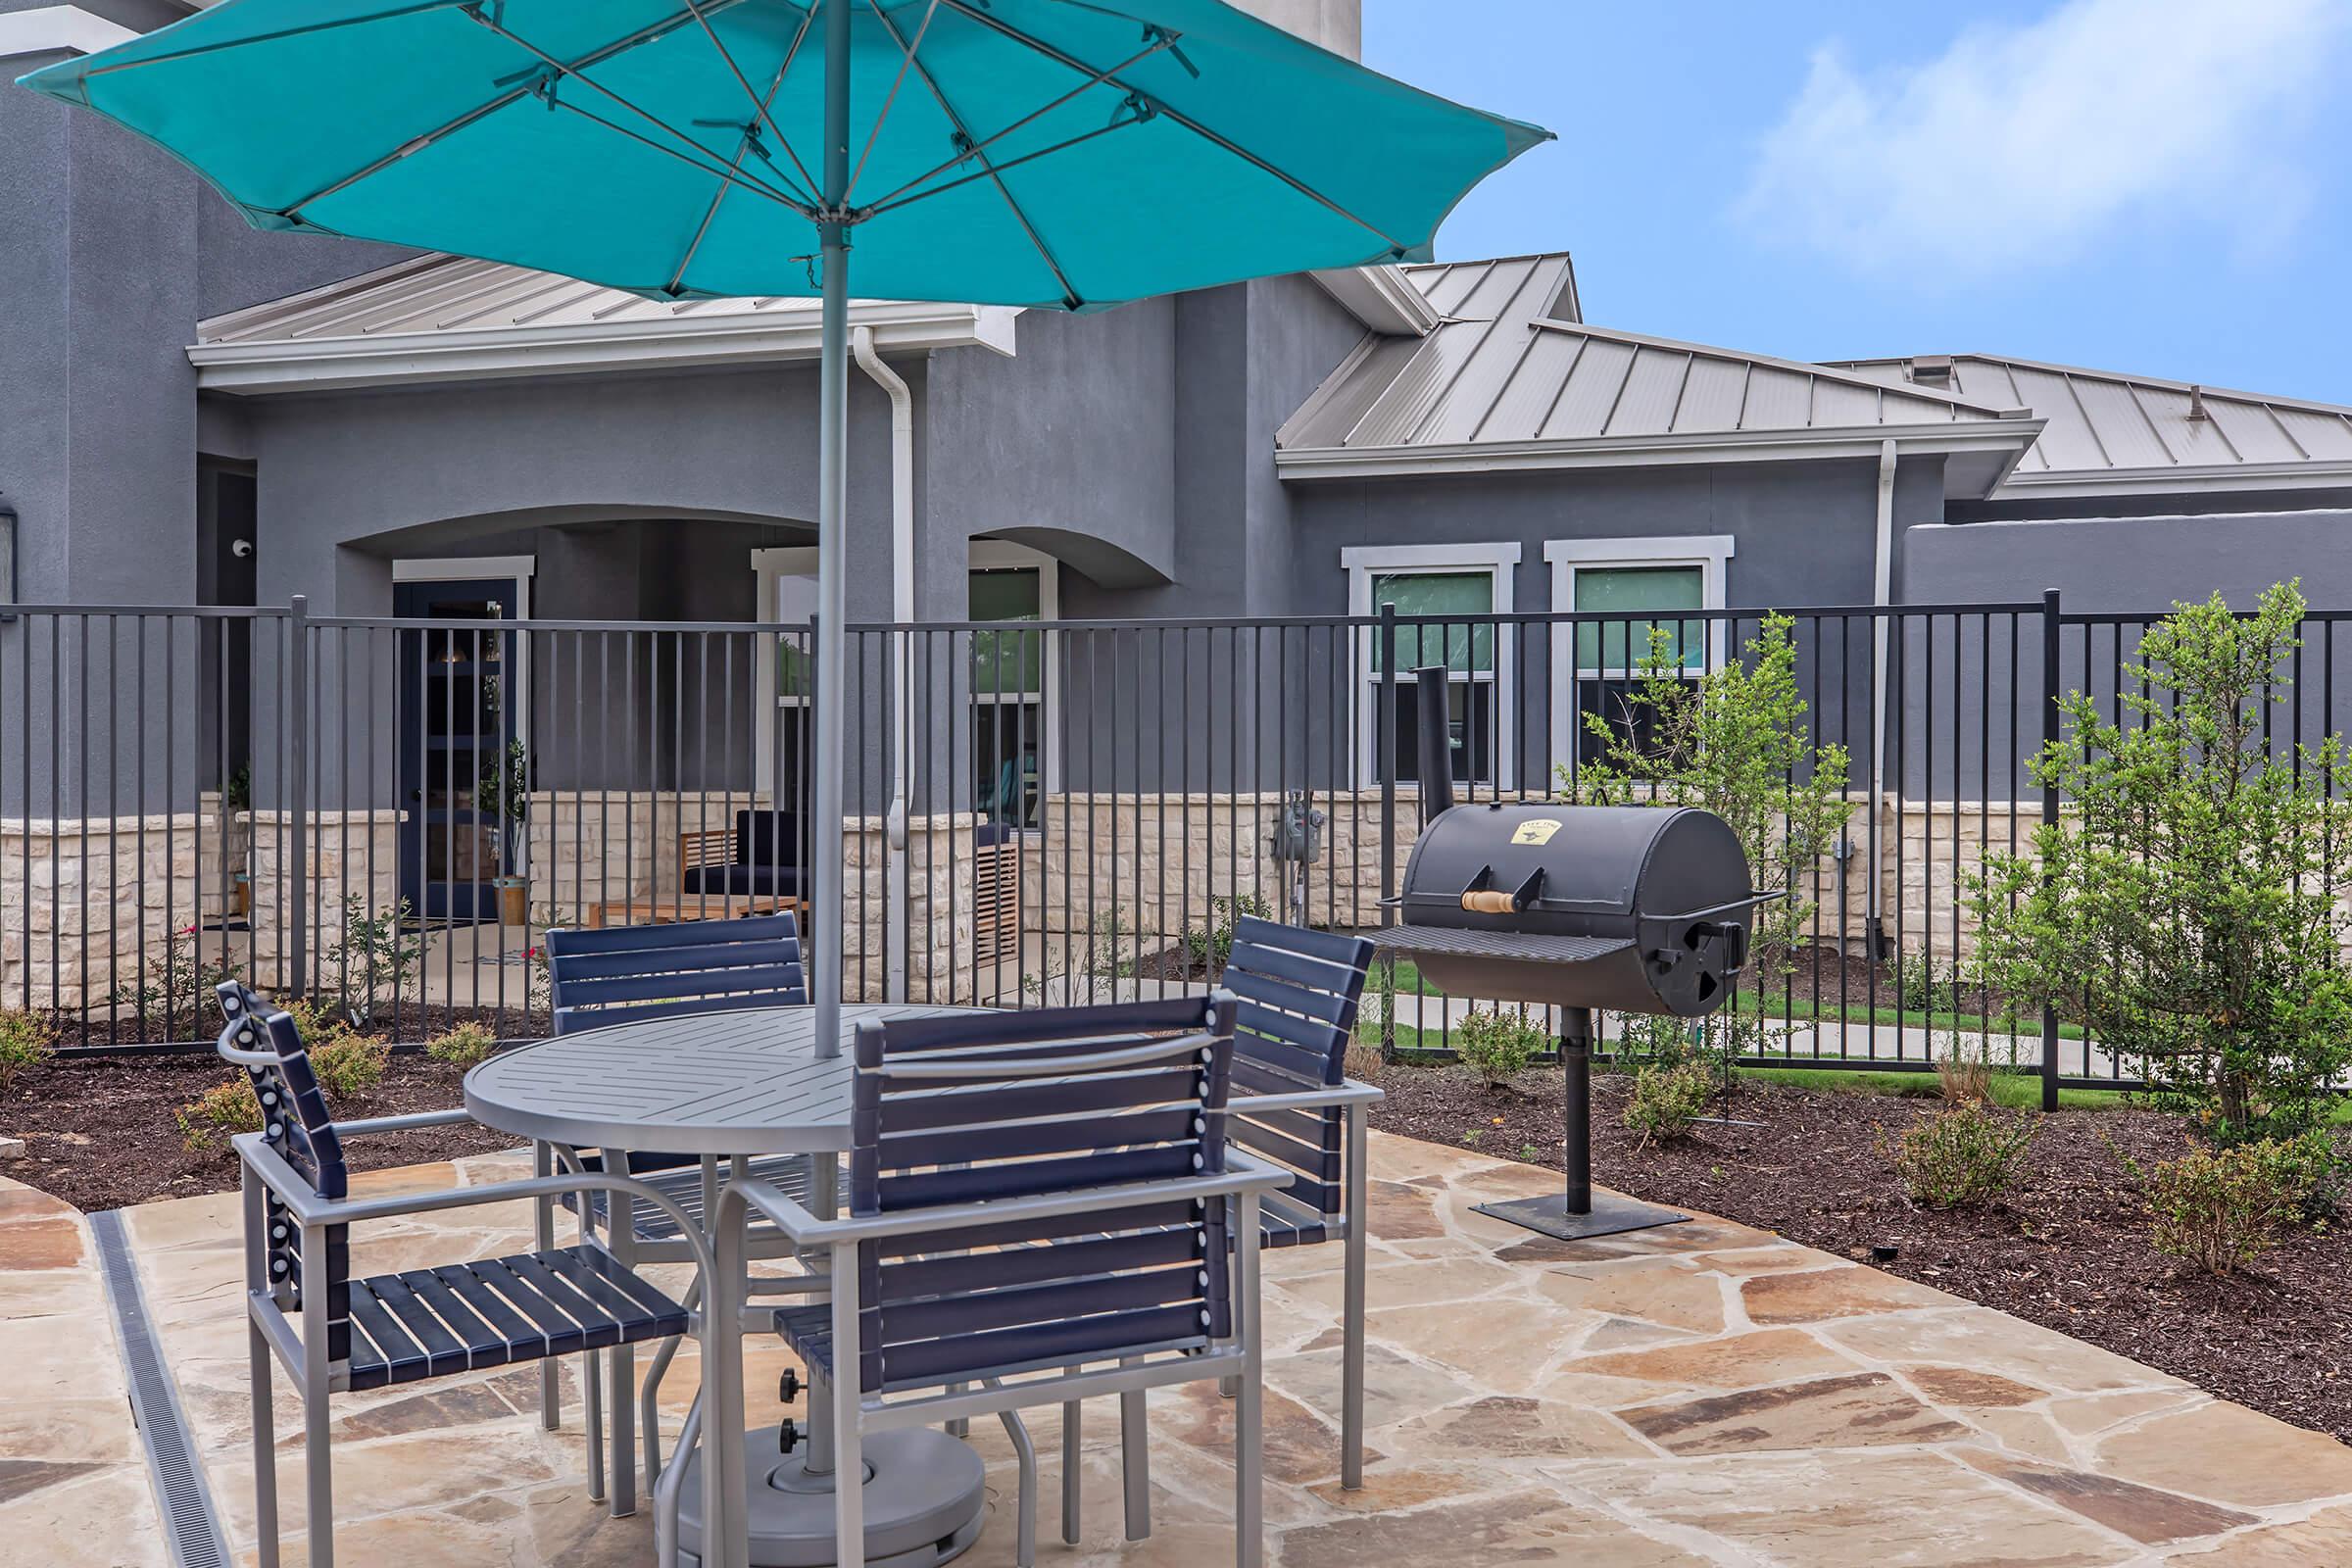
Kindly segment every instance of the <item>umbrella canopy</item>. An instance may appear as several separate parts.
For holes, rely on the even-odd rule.
[[[210,180],[258,226],[338,233],[495,260],[662,297],[817,294],[820,215],[838,210],[852,233],[858,293],[867,297],[1086,309],[1254,276],[1366,263],[1427,260],[1435,228],[1469,186],[1549,133],[1452,104],[1370,72],[1213,0],[848,0],[846,52],[829,45],[824,4],[747,0],[229,0],[159,31],[24,77],[30,88],[94,110],[166,146]],[[848,86],[847,182],[836,200],[826,187],[825,90],[835,69]]]
[[[1211,0],[226,0],[166,28],[24,77],[24,85],[112,118],[189,163],[259,226],[341,234],[480,257],[665,298],[822,294],[811,938],[818,1049],[837,1051],[841,983],[847,309],[851,249],[865,296],[1083,310],[1256,276],[1429,257],[1434,230],[1467,189],[1549,132],[1428,96]]]

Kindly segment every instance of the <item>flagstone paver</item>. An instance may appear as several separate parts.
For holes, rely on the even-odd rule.
[[[1340,1248],[1288,1250],[1266,1258],[1268,1555],[1275,1568],[1358,1568],[1367,1561],[1442,1561],[1448,1568],[1568,1560],[1614,1568],[2067,1568],[2175,1563],[2223,1568],[2352,1563],[2352,1451],[2056,1333],[1715,1217],[1594,1242],[1555,1243],[1473,1211],[1480,1202],[1548,1190],[1555,1176],[1457,1150],[1375,1135],[1369,1285],[1369,1469],[1361,1492],[1338,1488]],[[586,1498],[576,1376],[564,1369],[564,1428],[539,1428],[537,1369],[514,1368],[337,1400],[337,1501],[343,1560],[416,1567],[596,1568],[652,1561],[650,1520],[612,1521]],[[165,1559],[79,1215],[2,1183],[0,1275],[0,1541],[60,1563],[157,1564]],[[129,1230],[213,1490],[241,1561],[252,1561],[252,1491],[234,1196],[143,1205]],[[1231,1405],[1206,1389],[1174,1389],[1152,1396],[1152,1539],[1124,1541],[1115,1410],[1098,1400],[1085,1416],[1080,1544],[1057,1540],[1058,1421],[1039,1411],[1044,1565],[1195,1568],[1231,1550]],[[527,1208],[506,1205],[362,1228],[354,1266],[367,1270],[511,1250],[527,1235]],[[1002,1568],[1012,1560],[1013,1451],[996,1423],[975,1423],[971,1438],[989,1467],[990,1524],[967,1563]],[[416,1190],[523,1174],[514,1155],[368,1175],[371,1191]],[[289,1527],[300,1523],[299,1409],[281,1382],[279,1469]],[[752,1419],[776,1420],[780,1345],[755,1341],[746,1353]],[[671,1433],[693,1393],[698,1359],[689,1347],[662,1394]]]

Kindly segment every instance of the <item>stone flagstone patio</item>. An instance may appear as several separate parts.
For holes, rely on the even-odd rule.
[[[2202,1568],[2291,1568],[2352,1562],[2352,1450],[2046,1330],[1740,1225],[1713,1219],[1596,1243],[1558,1244],[1470,1212],[1475,1201],[1550,1190],[1547,1172],[1375,1134],[1368,1484],[1353,1494],[1337,1486],[1339,1248],[1268,1254],[1268,1559],[1286,1568],[1442,1561],[1448,1568],[1567,1559],[1613,1568],[2189,1564]],[[587,1499],[576,1390],[567,1371],[564,1431],[539,1430],[536,1370],[525,1367],[338,1399],[336,1482],[344,1561],[416,1568],[583,1568],[651,1561],[650,1519],[611,1520]],[[128,1566],[167,1563],[83,1218],[42,1195],[0,1182],[0,1559]],[[144,1280],[232,1545],[254,1560],[235,1197],[222,1195],[140,1206],[128,1217]],[[1042,1563],[1199,1566],[1231,1559],[1229,1407],[1211,1393],[1168,1391],[1152,1399],[1153,1538],[1122,1542],[1113,1402],[1089,1406],[1084,1540],[1073,1549],[1055,1539],[1058,1423],[1040,1411]],[[356,1235],[354,1267],[370,1272],[520,1248],[529,1216],[517,1202]],[[1010,1453],[993,1421],[973,1431],[991,1464],[993,1521],[966,1562],[996,1568],[1012,1559]],[[371,1193],[493,1180],[523,1172],[517,1155],[369,1174]],[[280,1382],[281,1476],[293,1532],[300,1524],[299,1412]],[[781,1349],[755,1341],[748,1358],[755,1418],[772,1421]],[[694,1388],[687,1355],[664,1390],[672,1425]]]

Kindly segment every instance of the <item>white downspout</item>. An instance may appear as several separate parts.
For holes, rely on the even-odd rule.
[[[907,999],[908,948],[907,914],[908,754],[910,747],[910,668],[902,629],[893,639],[897,721],[891,728],[891,797],[886,815],[886,1000],[902,1002]],[[891,484],[893,587],[892,617],[900,628],[912,624],[915,614],[912,558],[914,545],[913,419],[910,388],[878,355],[871,326],[858,326],[853,333],[853,353],[862,371],[888,394],[892,407]]]
[[[1874,840],[1883,814],[1886,713],[1888,697],[1886,687],[1889,630],[1886,611],[1890,604],[1896,441],[1888,439],[1881,443],[1877,479],[1874,582],[1874,603],[1880,612],[1874,615],[1872,743],[1869,806],[1870,817],[1864,843],[1869,846],[1866,904],[1866,938],[1874,958],[1881,939],[1881,854]]]

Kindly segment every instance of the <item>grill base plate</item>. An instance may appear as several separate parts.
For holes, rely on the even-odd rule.
[[[1592,1195],[1591,1213],[1568,1213],[1565,1193],[1476,1206],[1474,1211],[1513,1223],[1558,1240],[1573,1241],[1690,1221],[1688,1214],[1596,1190]]]

